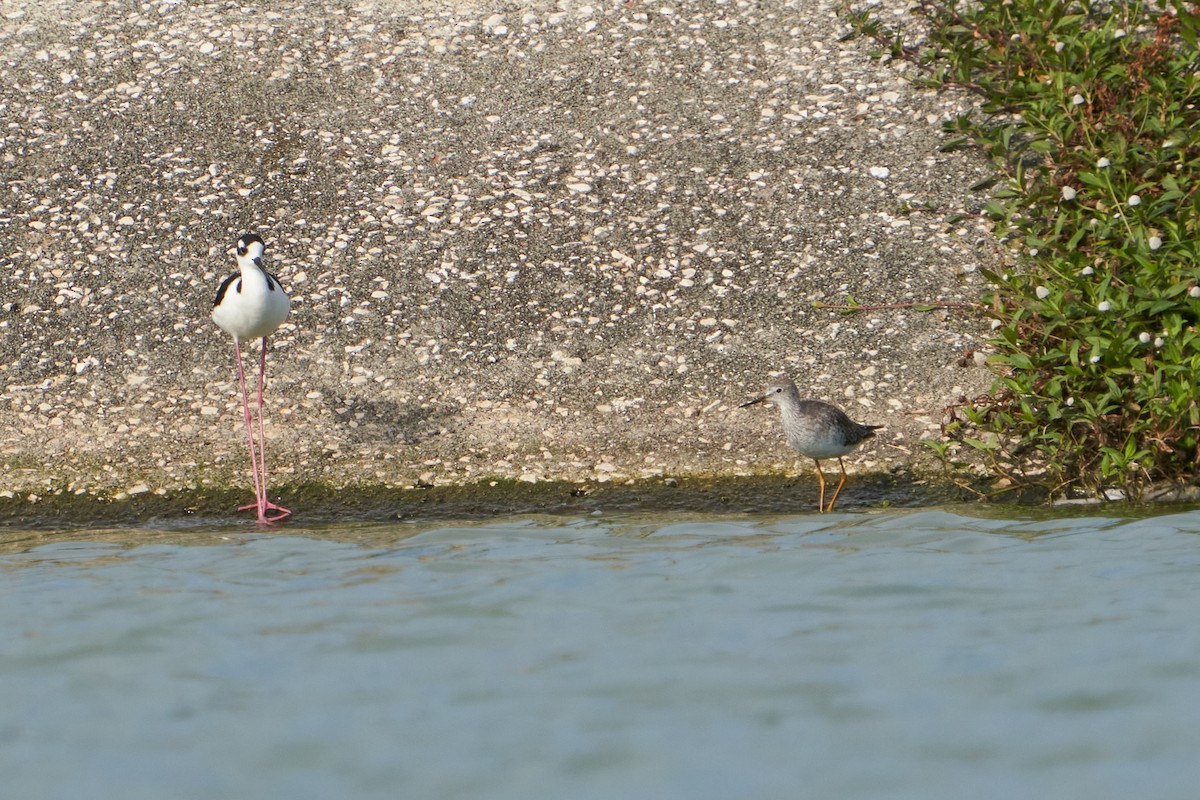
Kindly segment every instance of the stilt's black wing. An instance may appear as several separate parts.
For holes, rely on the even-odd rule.
[[[226,278],[221,284],[218,290],[214,303],[214,307],[220,306],[230,285],[236,280],[240,279],[240,273],[233,273]],[[235,291],[240,293],[240,282]]]

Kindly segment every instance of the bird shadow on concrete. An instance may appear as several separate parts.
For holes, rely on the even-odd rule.
[[[329,406],[337,426],[347,441],[355,443],[386,442],[396,444],[413,445],[456,431],[461,425],[457,413],[448,409],[402,406],[394,400],[372,399],[342,395],[331,397]]]

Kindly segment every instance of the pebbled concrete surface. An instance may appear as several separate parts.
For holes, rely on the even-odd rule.
[[[940,153],[941,126],[967,99],[916,87],[910,67],[871,61],[867,42],[836,42],[848,29],[831,2],[312,2],[215,3],[38,1],[0,4],[0,488],[7,497],[56,490],[112,496],[247,484],[231,344],[208,317],[238,233],[257,230],[268,242],[267,260],[294,298],[291,318],[272,340],[268,466],[274,483],[458,484],[483,479],[610,481],[669,474],[743,475],[797,468],[770,410],[734,408],[784,372],[812,396],[840,403],[854,418],[887,427],[851,461],[859,471],[918,466],[944,405],[991,382],[967,351],[979,347],[986,321],[958,310],[888,307],[848,315],[813,304],[971,303],[984,283],[975,271],[1000,257],[983,223],[945,221],[980,202],[968,188],[989,173],[971,154]],[[878,13],[903,15],[905,5],[887,0]]]

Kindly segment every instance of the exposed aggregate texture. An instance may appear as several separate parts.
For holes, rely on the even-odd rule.
[[[329,2],[4,2],[0,31],[0,489],[9,496],[58,488],[112,495],[249,482],[230,340],[209,319],[216,286],[233,268],[232,245],[240,232],[258,231],[268,243],[267,262],[294,298],[291,318],[272,339],[267,430],[272,482],[447,483],[488,478],[614,480],[668,474],[741,474],[797,468],[771,410],[735,408],[785,372],[809,395],[838,403],[859,421],[887,426],[848,462],[875,471],[916,462],[946,403],[988,387],[991,378],[971,357],[987,326],[980,316],[951,309],[881,308],[848,315],[815,304],[973,303],[983,283],[975,271],[1000,257],[982,221],[947,224],[948,215],[981,202],[968,188],[988,173],[970,154],[940,152],[942,124],[967,100],[915,86],[910,66],[872,61],[867,42],[837,42],[848,29],[835,2]],[[903,14],[906,6],[888,0],[881,13]]]

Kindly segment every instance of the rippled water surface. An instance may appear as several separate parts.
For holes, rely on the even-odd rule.
[[[38,533],[0,529],[0,769],[6,798],[597,798],[1194,798],[1200,780],[1200,511],[1147,518],[979,516],[960,510],[770,517],[667,517],[511,518],[488,522],[287,528],[266,535],[245,527]]]

